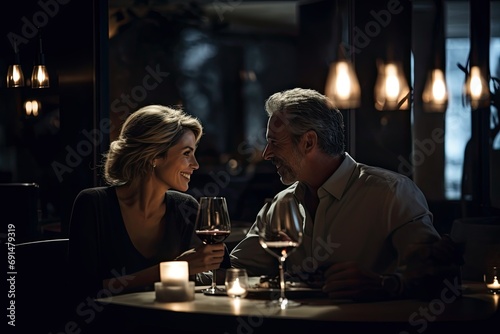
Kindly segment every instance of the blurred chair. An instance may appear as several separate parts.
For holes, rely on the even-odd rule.
[[[486,271],[487,266],[500,266],[500,217],[479,217],[475,218],[470,218],[456,219],[453,223],[450,235],[454,241],[462,245],[464,249],[464,264],[462,267],[462,279],[472,281],[483,281],[483,275]]]
[[[40,233],[39,228],[39,185],[35,183],[0,183],[0,211],[2,215],[3,226],[1,230],[6,231],[9,224],[13,225],[15,229],[15,238],[17,243],[31,241],[39,238]]]
[[[16,321],[16,329],[25,329],[32,333],[35,328],[37,333],[58,333],[66,331],[65,326],[72,321],[75,316],[75,306],[72,306],[69,292],[70,284],[67,261],[67,251],[69,239],[52,239],[27,242],[15,245],[15,289]]]

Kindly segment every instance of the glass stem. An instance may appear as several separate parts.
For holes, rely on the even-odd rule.
[[[284,268],[284,259],[282,258],[280,258],[279,263],[280,281],[280,300],[282,300],[286,299],[285,294],[285,287]]]
[[[216,280],[216,269],[215,269],[213,270],[212,271],[212,282],[211,289],[214,290],[215,290],[217,285]]]

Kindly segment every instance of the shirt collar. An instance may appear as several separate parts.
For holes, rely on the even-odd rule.
[[[345,153],[345,157],[343,161],[338,168],[327,180],[318,190],[318,195],[320,199],[328,194],[329,194],[339,200],[342,196],[353,174],[357,168],[357,162],[347,153]]]

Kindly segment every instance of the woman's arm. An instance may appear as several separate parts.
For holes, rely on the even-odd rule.
[[[147,286],[151,286],[155,282],[159,282],[160,280],[159,266],[158,264],[131,274],[122,275],[111,278],[105,279],[102,282],[102,287],[107,293],[108,291],[113,295],[114,295],[138,290]]]

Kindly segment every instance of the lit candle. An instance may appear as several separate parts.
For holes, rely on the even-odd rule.
[[[166,262],[160,262],[160,276],[162,284],[166,286],[181,286],[186,287],[189,281],[189,274],[188,265],[187,261],[170,261]]]
[[[496,292],[496,291],[500,290],[500,284],[496,275],[495,277],[494,275],[493,282],[491,283],[486,284],[487,288],[489,288],[491,290]]]
[[[227,290],[227,294],[230,296],[237,297],[244,296],[246,293],[246,289],[240,285],[239,280],[237,277]]]
[[[194,300],[194,282],[189,282],[189,276],[188,261],[168,261],[160,263],[160,274],[161,282],[156,282],[155,284],[156,300],[160,302],[179,302]]]

